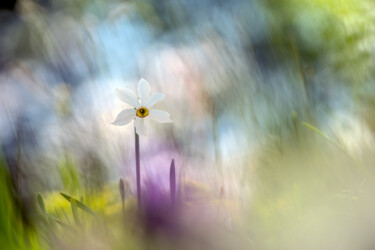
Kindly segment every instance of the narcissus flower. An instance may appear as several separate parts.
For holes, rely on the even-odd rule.
[[[112,124],[121,126],[125,125],[134,120],[134,124],[137,134],[146,135],[146,127],[145,123],[146,119],[150,118],[160,123],[167,123],[172,121],[168,112],[163,111],[159,110],[151,109],[154,105],[165,98],[165,95],[160,93],[154,93],[150,96],[150,85],[145,79],[141,79],[138,84],[137,88],[138,92],[138,96],[132,91],[128,89],[116,89],[116,93],[118,98],[122,101],[132,106],[134,108],[125,109],[120,112],[115,120]]]

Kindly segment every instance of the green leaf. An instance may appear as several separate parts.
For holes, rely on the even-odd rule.
[[[75,205],[79,208],[95,217],[99,218],[100,220],[100,216],[99,216],[89,208],[81,202],[78,200],[66,194],[62,193],[60,193],[67,201],[71,202],[73,201]]]
[[[39,206],[43,213],[47,213],[45,206],[44,201],[40,193],[38,193],[37,198]]]

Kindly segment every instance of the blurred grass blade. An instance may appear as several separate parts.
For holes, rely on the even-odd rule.
[[[69,225],[63,222],[59,219],[53,216],[54,215],[47,214],[48,218],[52,219],[54,221],[62,226],[67,227],[69,227]]]
[[[170,190],[172,205],[176,204],[175,203],[176,186],[176,182],[175,169],[175,165],[174,160],[173,158],[171,163],[170,170]]]
[[[320,130],[312,125],[304,121],[301,124],[312,131],[319,135],[337,147],[342,150],[346,153],[347,153],[345,149],[335,141],[329,137]]]
[[[39,206],[43,213],[47,213],[46,210],[45,206],[44,201],[40,193],[38,193],[37,198]]]
[[[74,220],[76,224],[77,225],[81,228],[82,228],[82,224],[80,222],[77,209],[76,203],[75,199],[71,199],[70,204],[71,202],[71,207]]]
[[[125,199],[125,190],[124,183],[122,178],[120,178],[119,184],[119,188],[122,204],[122,209],[124,213],[125,209],[124,211],[125,207],[124,209]]]
[[[320,130],[312,125],[304,121],[301,124],[307,128],[321,136],[332,143],[336,144],[335,143],[331,138],[330,138],[326,135]]]
[[[79,208],[88,213],[94,216],[95,217],[100,218],[100,216],[99,216],[85,205],[81,202],[74,198],[66,194],[62,193],[60,193],[64,198],[70,202],[74,201],[75,205]]]
[[[37,196],[38,204],[39,206],[42,211],[47,217],[49,219],[51,219],[62,226],[69,227],[69,225],[63,222],[59,219],[55,217],[47,212],[45,207],[44,200],[40,193],[39,192]]]
[[[76,234],[81,232],[75,228],[71,225],[68,224],[53,216],[49,214],[47,214],[48,218],[54,221],[59,224],[63,228],[69,231],[70,232]]]
[[[63,222],[59,219],[56,217],[52,215],[47,212],[45,207],[44,200],[40,193],[37,195],[38,203],[38,204],[43,213],[47,216],[47,218],[54,221],[60,225],[67,228],[71,230],[75,229],[73,228],[69,225]]]

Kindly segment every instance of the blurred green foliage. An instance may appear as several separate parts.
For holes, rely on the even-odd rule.
[[[61,159],[58,166],[59,174],[61,178],[63,185],[64,189],[71,193],[76,194],[77,194],[80,189],[82,188],[78,170],[77,166],[71,156],[66,155],[66,156]]]
[[[16,196],[14,194],[14,190],[10,181],[11,179],[6,165],[0,151],[0,220],[0,241],[2,249],[40,249],[40,247],[36,231],[34,225],[27,224],[23,221],[23,217],[19,201],[16,200]]]

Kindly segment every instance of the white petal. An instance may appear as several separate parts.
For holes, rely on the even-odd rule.
[[[165,123],[172,122],[172,120],[168,117],[170,116],[168,112],[163,111],[159,110],[149,110],[149,114],[150,118],[151,118],[156,121],[161,123]]]
[[[150,108],[158,102],[164,99],[165,97],[165,95],[160,93],[153,93],[149,99],[143,104],[145,107]]]
[[[137,108],[140,106],[136,96],[134,92],[128,89],[116,89],[116,94],[119,99],[124,102],[125,102],[134,107]]]
[[[138,94],[141,101],[141,105],[145,105],[143,103],[149,98],[150,94],[150,86],[148,82],[145,79],[141,79],[138,84]]]
[[[136,133],[139,135],[146,135],[146,129],[145,122],[145,118],[141,118],[137,117],[136,118],[134,122],[135,130],[136,128]]]
[[[120,112],[115,120],[112,124],[121,126],[124,125],[128,124],[129,122],[133,120],[136,115],[136,110],[132,109],[125,109]]]

